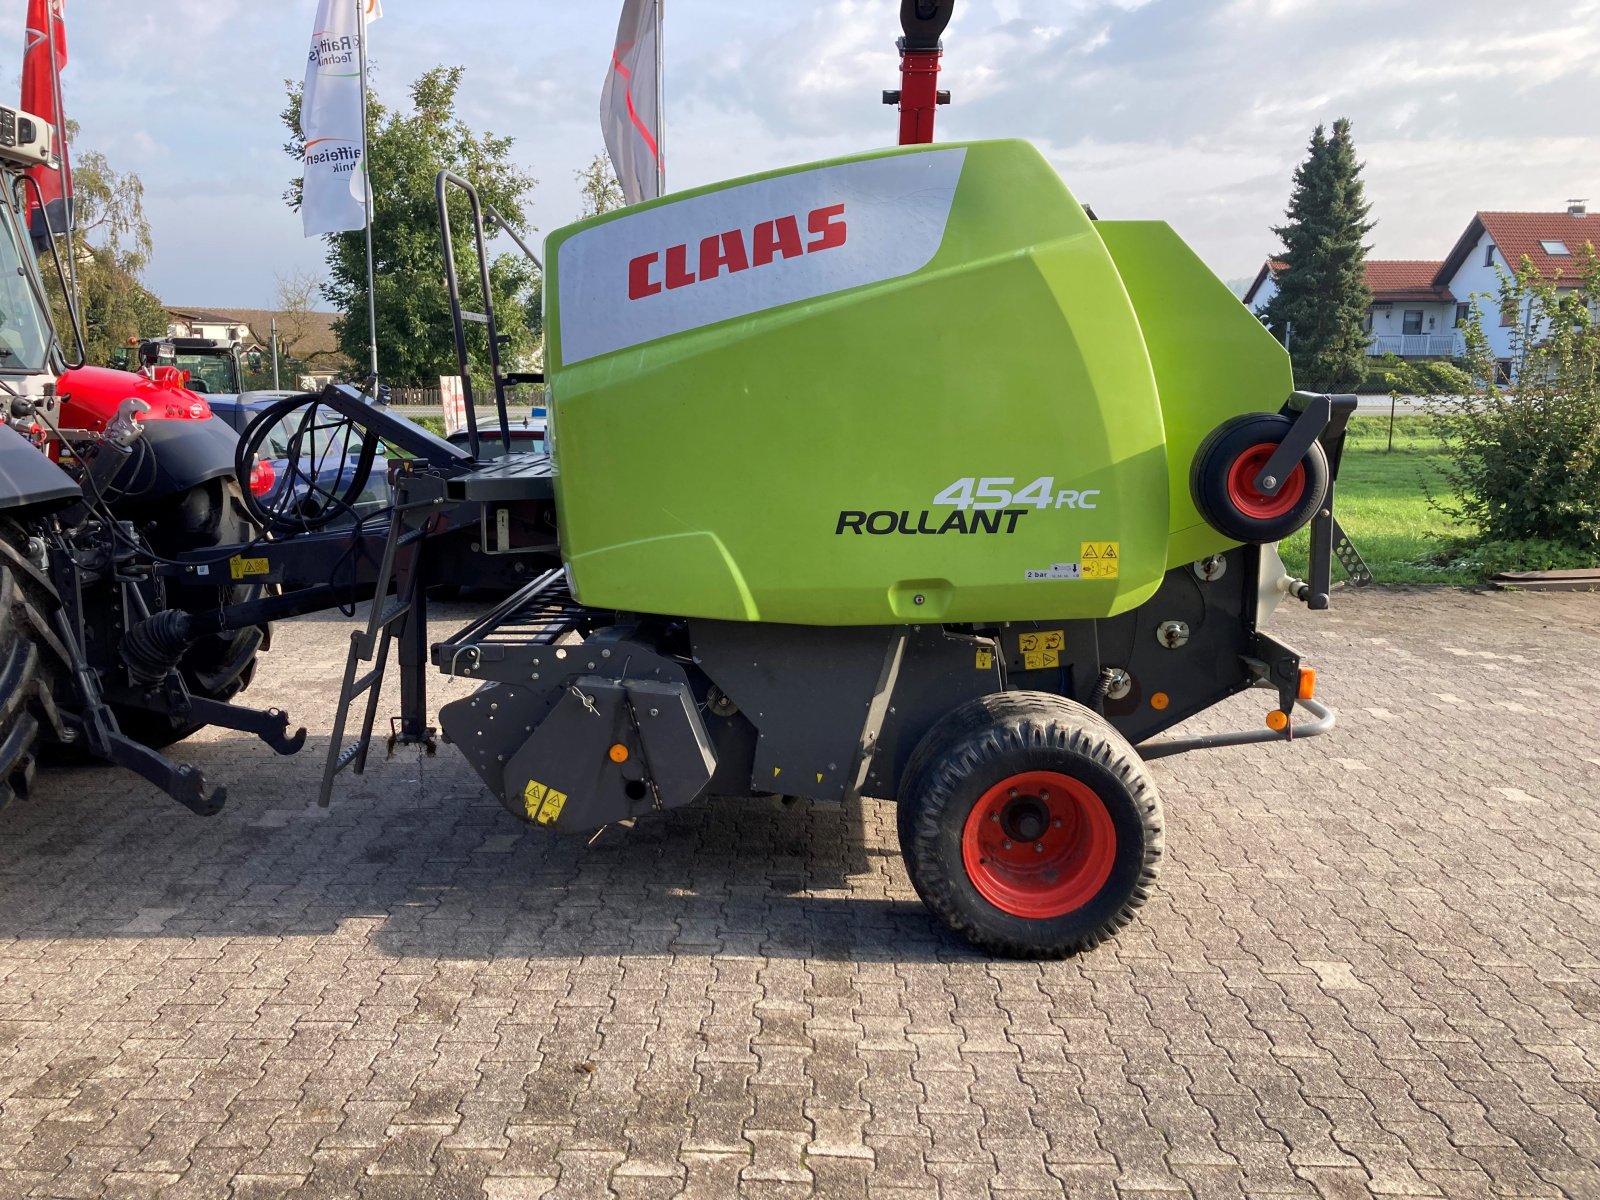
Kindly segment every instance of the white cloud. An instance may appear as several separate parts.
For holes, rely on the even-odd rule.
[[[1600,107],[1600,0],[1532,0],[1510,9],[1500,0],[1455,0],[1445,7],[1344,0],[962,0],[946,37],[943,79],[955,102],[939,114],[940,138],[1026,136],[1040,144],[1075,192],[1105,216],[1164,217],[1225,277],[1250,273],[1267,252],[1312,125],[1350,115],[1374,206],[1376,252],[1391,257],[1442,256],[1475,208],[1558,207],[1568,195],[1600,196],[1600,152],[1592,116]],[[151,283],[184,301],[268,303],[275,269],[320,261],[320,244],[299,240],[297,219],[278,199],[295,165],[281,153],[282,79],[300,77],[313,1],[199,0],[132,6],[121,0],[72,0],[67,101],[88,145],[144,176],[157,245]],[[879,94],[898,85],[893,0],[822,0],[806,5],[749,4],[747,0],[679,0],[667,7],[668,181],[681,186],[892,143],[897,118]],[[393,101],[419,72],[439,62],[467,65],[461,109],[472,124],[515,136],[517,157],[540,179],[530,216],[546,232],[577,215],[574,171],[600,148],[597,103],[620,0],[455,0],[446,22],[435,7],[395,2],[373,36],[380,92]],[[26,0],[0,0],[0,26],[20,33]]]

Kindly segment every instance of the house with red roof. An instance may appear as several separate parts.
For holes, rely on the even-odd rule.
[[[1497,302],[1501,271],[1515,271],[1526,257],[1547,281],[1578,287],[1585,245],[1600,249],[1600,214],[1589,214],[1584,201],[1571,201],[1564,212],[1477,212],[1443,260],[1367,260],[1366,281],[1373,298],[1367,324],[1371,337],[1368,353],[1376,357],[1391,353],[1410,359],[1452,357],[1463,351],[1459,329],[1476,305],[1494,353],[1507,373],[1513,370],[1511,336],[1530,317],[1501,311]],[[1258,314],[1277,291],[1276,274],[1284,267],[1282,260],[1268,259],[1243,298],[1246,305]]]

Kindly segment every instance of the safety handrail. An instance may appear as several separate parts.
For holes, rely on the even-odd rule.
[[[495,316],[484,227],[485,215],[496,229],[509,235],[518,248],[542,270],[539,260],[505,219],[482,200],[472,182],[448,170],[441,170],[436,178],[436,198],[458,367],[462,381],[470,451],[475,459],[480,457],[480,442],[465,329],[467,319],[485,325],[488,338],[490,370],[504,451],[511,454],[510,425],[500,353],[500,338]],[[460,282],[456,267],[447,193],[452,186],[465,193],[471,206],[473,229],[473,248],[476,255],[484,309],[481,313],[462,308]]]

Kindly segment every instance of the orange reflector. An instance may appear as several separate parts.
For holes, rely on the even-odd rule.
[[[1316,672],[1314,668],[1302,667],[1299,672],[1299,682],[1297,695],[1299,700],[1311,700],[1315,698]]]
[[[629,757],[629,750],[624,744],[618,743],[612,745],[608,752],[608,756],[611,761],[619,764],[625,762]]]
[[[1170,703],[1168,695],[1163,692],[1155,692],[1150,699],[1150,703],[1152,708],[1159,711],[1166,709]]]
[[[1269,729],[1275,732],[1282,732],[1289,726],[1289,716],[1281,710],[1273,710],[1266,715],[1266,724]]]

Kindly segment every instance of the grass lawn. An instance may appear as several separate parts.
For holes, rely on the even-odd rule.
[[[1429,417],[1403,416],[1396,418],[1393,451],[1387,451],[1389,417],[1360,415],[1352,418],[1337,487],[1336,510],[1340,522],[1379,583],[1423,583],[1468,585],[1480,582],[1471,568],[1442,563],[1442,538],[1465,532],[1460,524],[1428,503],[1427,490],[1443,497],[1449,495],[1440,471],[1446,460],[1443,447],[1431,431]],[[1282,545],[1282,554],[1290,572],[1304,578],[1309,534],[1302,532]],[[1342,578],[1341,569],[1334,563],[1334,580]]]

